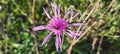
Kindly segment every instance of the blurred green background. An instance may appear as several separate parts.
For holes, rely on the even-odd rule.
[[[98,0],[35,0],[35,6],[34,15],[34,19],[32,16],[32,11],[33,0],[0,0],[0,54],[36,54],[37,52],[35,48],[34,47],[35,44],[34,39],[34,34],[32,30],[33,27],[36,26],[43,24],[47,24],[48,22],[48,21],[47,17],[43,11],[42,7],[51,8],[50,3],[54,1],[62,7],[61,9],[65,7],[65,8],[69,8],[71,6],[75,8],[80,11],[81,15],[80,17],[83,16],[83,18],[87,16],[91,10],[95,5],[97,1]],[[90,29],[84,36],[84,37],[77,42],[72,49],[72,50],[71,54],[90,54],[92,51],[92,54],[97,54],[98,51],[100,51],[100,54],[120,54],[120,0],[101,0],[97,9],[95,10],[94,11],[89,18],[90,19],[90,23],[87,25],[90,26],[93,22],[97,21],[97,24]],[[44,30],[40,31],[37,31],[36,34],[37,48],[39,52],[39,54],[59,54],[61,53],[56,51],[54,43],[54,37],[50,38],[48,42],[42,47],[40,47],[41,43],[44,38],[49,32],[50,31]],[[67,37],[65,37],[64,43],[62,47],[63,48],[63,52],[61,54],[67,54],[67,50],[70,44],[70,39]],[[101,44],[100,48],[99,46],[100,45],[99,43],[101,39],[102,36],[103,38]],[[87,11],[84,17],[83,14],[86,12],[84,11]],[[110,5],[113,1],[114,2],[111,6]],[[92,5],[89,7],[90,3]],[[103,14],[105,11],[105,14],[104,15]],[[100,17],[103,15],[101,19]],[[94,48],[91,47],[95,46],[94,47]],[[109,5],[110,7],[109,9]]]

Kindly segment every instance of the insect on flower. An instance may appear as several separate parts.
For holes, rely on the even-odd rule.
[[[43,8],[44,11],[48,18],[49,19],[50,19],[49,23],[47,25],[43,25],[39,26],[33,28],[34,31],[47,29],[51,31],[50,32],[44,39],[41,46],[43,46],[48,40],[51,36],[52,34],[56,35],[56,39],[55,44],[57,52],[59,49],[62,51],[62,43],[61,39],[63,32],[67,34],[68,36],[72,38],[77,38],[75,37],[81,35],[77,33],[76,32],[69,29],[67,28],[70,26],[81,26],[81,23],[68,23],[70,22],[66,20],[66,17],[69,16],[71,17],[69,19],[71,20],[75,18],[79,15],[79,12],[77,12],[77,13],[73,15],[73,10],[72,9],[66,12],[64,16],[61,16],[61,12],[60,7],[55,4],[56,3],[51,3],[53,14],[54,12],[54,16],[51,17],[47,10],[48,9]]]

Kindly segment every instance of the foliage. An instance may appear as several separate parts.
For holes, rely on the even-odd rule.
[[[35,47],[35,40],[37,40],[37,47],[40,54],[57,54],[61,52],[56,52],[56,50],[54,44],[54,37],[50,38],[49,42],[47,42],[47,44],[42,47],[40,46],[44,38],[48,33],[50,31],[46,30],[42,31],[37,31],[36,34],[36,39],[34,39],[34,33],[32,29],[34,26],[35,24],[35,26],[43,24],[47,24],[48,20],[47,17],[43,11],[42,7],[46,7],[49,8],[50,6],[50,2],[54,1],[44,0],[35,0],[35,6],[34,15],[34,19],[32,16],[32,10],[33,0],[0,0],[0,54],[33,54],[37,53]],[[95,9],[93,13],[90,16],[88,20],[89,21],[90,21],[87,26],[87,28],[91,26],[94,22],[98,22],[84,35],[84,37],[77,42],[72,49],[72,50],[71,54],[90,54],[88,53],[96,54],[99,52],[102,54],[107,54],[105,53],[112,54],[120,54],[120,15],[120,1],[118,0],[111,0],[113,1],[107,0],[101,0],[97,9]],[[98,1],[92,0],[53,0],[62,7],[66,8],[73,7],[78,10],[80,11],[80,18],[84,19],[90,12],[97,2]],[[62,45],[63,50],[62,54],[66,54],[69,47],[71,41],[70,41],[71,39],[65,36],[63,47]],[[101,46],[100,43],[102,36],[103,38],[101,44]],[[111,6],[109,5],[113,2],[114,2]],[[94,40],[97,39],[96,41]],[[94,43],[95,41],[95,45]],[[98,46],[100,45],[100,47]],[[93,47],[95,48],[92,48]]]

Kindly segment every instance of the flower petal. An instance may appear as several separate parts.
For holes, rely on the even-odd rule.
[[[58,16],[60,17],[61,16],[60,13],[60,7],[57,8]]]
[[[71,30],[66,30],[70,33],[67,34],[69,35],[73,38],[77,38],[76,37],[78,34]]]
[[[43,41],[41,46],[43,46],[48,40],[52,34],[52,32],[46,36]]]
[[[81,35],[83,31],[79,31],[77,36],[80,36]]]
[[[70,33],[66,31],[66,32],[68,35],[69,36],[72,38],[73,38],[73,35]]]
[[[71,18],[72,18],[74,13],[73,12],[72,10],[70,17],[70,19],[68,20],[72,21]]]
[[[55,3],[51,3],[53,12],[54,12],[55,17],[57,17],[57,5]]]
[[[70,20],[72,20],[80,14],[78,11],[75,15],[70,18]]]
[[[43,9],[48,18],[51,19],[51,18],[46,9],[44,7]]]
[[[70,10],[66,13],[65,14],[63,19],[64,19],[71,13],[73,9]]]
[[[74,34],[75,34],[75,32],[71,30],[67,30],[69,33]]]
[[[59,44],[59,36],[57,34],[55,43],[56,49],[58,52]]]
[[[60,51],[62,51],[62,41],[59,33],[59,43]]]
[[[69,25],[74,26],[80,26],[84,23],[72,23]]]
[[[46,29],[48,27],[44,26],[38,26],[33,28],[34,31]]]

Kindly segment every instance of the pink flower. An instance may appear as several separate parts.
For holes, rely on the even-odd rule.
[[[56,7],[58,6],[54,3],[51,3],[53,12],[54,14],[55,15],[51,17],[45,8],[43,8],[44,11],[47,16],[50,20],[48,24],[49,25],[44,25],[38,26],[32,29],[35,30],[33,31],[48,29],[50,30],[50,32],[44,39],[41,46],[43,46],[48,40],[52,34],[55,34],[56,35],[56,39],[55,44],[57,52],[60,47],[61,52],[62,50],[62,46],[61,48],[62,44],[61,38],[63,33],[64,31],[67,35],[68,33],[68,36],[72,38],[77,38],[75,37],[80,35],[81,34],[77,34],[77,33],[73,31],[68,29],[69,26],[81,26],[81,23],[73,23],[69,24],[69,23],[66,19],[67,16],[70,16],[69,20],[71,20],[75,18],[75,17],[79,15],[79,13],[76,13],[73,17],[73,10],[70,10],[66,13],[65,13],[64,17],[61,16],[60,11],[60,7]]]

